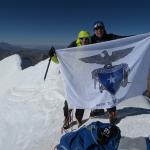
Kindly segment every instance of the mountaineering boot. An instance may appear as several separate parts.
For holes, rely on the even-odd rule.
[[[78,121],[77,119],[78,128],[82,125],[82,121]]]
[[[150,71],[148,76],[147,83],[147,88],[145,92],[142,94],[145,96],[149,98],[150,98]]]
[[[145,94],[149,99],[150,97],[150,91],[146,91],[146,94]]]
[[[68,104],[66,100],[65,100],[63,109],[64,113],[64,118],[65,118],[63,122],[63,129],[68,129],[72,118],[71,119],[71,115],[72,109],[70,109],[68,108]]]
[[[68,129],[70,126],[71,119],[71,115],[72,109],[69,109],[68,112],[67,117],[66,115],[64,120],[63,124],[64,122],[63,127],[64,129]]]
[[[111,124],[115,124],[117,120],[117,112],[115,111],[109,111],[108,114],[109,120]]]
[[[104,109],[95,109],[91,111],[90,116],[91,117],[99,117],[103,115],[104,115]]]
[[[84,113],[84,109],[76,109],[75,115],[78,125],[79,128],[82,124],[82,120]]]

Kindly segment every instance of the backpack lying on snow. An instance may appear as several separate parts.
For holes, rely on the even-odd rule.
[[[57,150],[117,150],[121,136],[120,130],[117,126],[106,123],[102,123],[98,121],[92,123],[87,126],[84,126],[79,129],[79,130],[68,133],[67,133],[61,137],[60,144],[59,143],[56,147]]]

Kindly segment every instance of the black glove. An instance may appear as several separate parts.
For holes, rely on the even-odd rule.
[[[55,49],[56,48],[52,47],[51,48],[49,51],[49,56],[52,57],[55,55],[56,55]]]

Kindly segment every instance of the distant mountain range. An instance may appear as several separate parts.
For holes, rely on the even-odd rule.
[[[50,46],[46,45],[40,45],[36,46],[30,45],[23,45],[24,48],[35,49],[43,50],[47,50],[51,47]],[[68,46],[62,45],[54,45],[55,48],[58,49],[66,48]]]
[[[0,42],[0,50],[18,50],[22,48],[21,46],[12,45],[8,43],[4,42]]]
[[[34,49],[38,50],[36,49],[41,50],[47,50],[52,46],[44,45],[40,45],[36,46],[30,45],[22,45],[24,46],[17,45],[13,45],[6,42],[0,42],[0,51],[1,49],[6,50],[13,50],[22,49],[20,48],[25,49]],[[62,45],[55,45],[55,48],[58,49],[64,48],[68,46]]]
[[[20,55],[22,62],[21,66],[23,70],[24,69],[28,67],[36,64],[42,60],[43,60],[49,57],[48,54],[49,48],[51,47],[47,48],[49,47],[40,47],[40,46],[36,48],[27,48],[20,46],[14,45],[4,42],[0,42],[0,60],[1,60],[11,55],[18,54]],[[62,45],[62,47],[60,46],[56,46],[57,50],[59,48],[64,48]],[[43,49],[44,48],[46,49]]]

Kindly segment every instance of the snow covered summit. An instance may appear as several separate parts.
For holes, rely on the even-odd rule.
[[[50,150],[58,143],[61,136],[61,132],[60,129],[62,125],[63,121],[63,111],[62,109],[64,101],[64,95],[63,84],[59,70],[59,65],[51,63],[49,71],[47,77],[46,81],[43,80],[47,65],[49,59],[42,61],[36,65],[32,67],[22,70],[20,65],[21,63],[20,57],[18,55],[14,55],[3,59],[0,63],[0,89],[0,134],[0,150]],[[121,130],[121,135],[130,139],[134,139],[140,137],[148,137],[150,134],[150,104],[149,100],[141,96],[123,101],[117,106],[118,112],[119,121],[118,125]],[[86,110],[84,116],[86,119],[89,115],[90,110]],[[108,122],[108,119],[100,119],[100,121]]]

